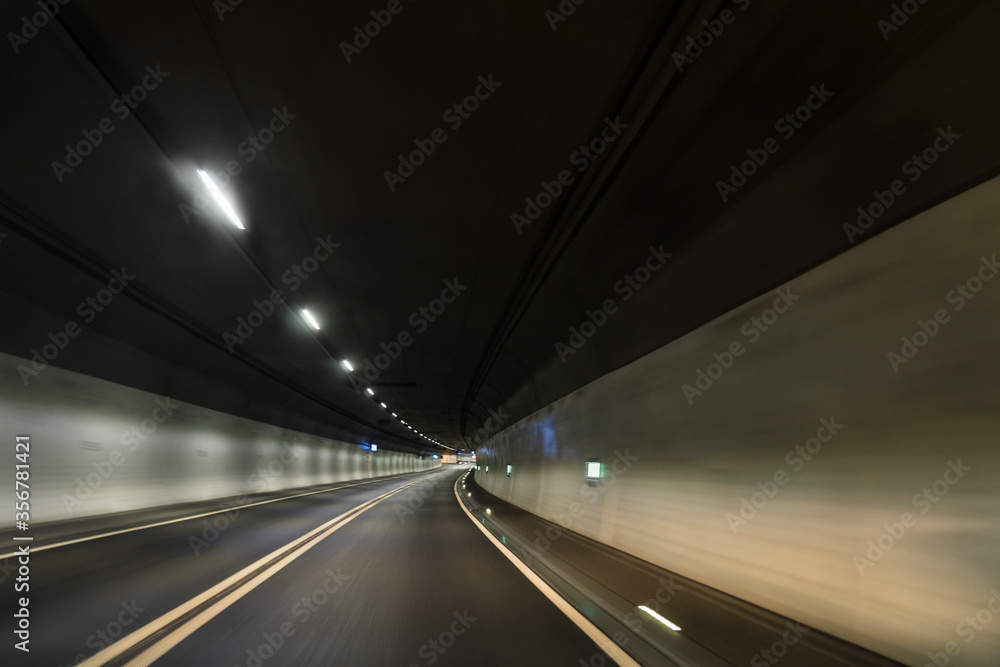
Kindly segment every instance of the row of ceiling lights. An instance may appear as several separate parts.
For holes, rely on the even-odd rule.
[[[245,227],[237,215],[231,203],[212,178],[206,171],[199,169],[197,173],[205,185],[209,195],[216,203],[229,220],[240,230],[245,230]],[[396,413],[391,411],[384,402],[379,402],[380,406],[387,411],[409,429],[425,440],[449,449],[453,449],[442,444],[436,440],[419,432],[401,418]],[[321,330],[318,322],[308,309],[302,309],[301,313],[304,320],[315,330]],[[345,370],[350,373],[354,373],[354,368],[348,359],[343,359],[340,363]],[[367,387],[365,391],[368,395],[374,399],[375,393],[371,387]]]
[[[430,437],[420,433],[394,412],[392,412],[384,402],[379,402],[379,405],[388,412],[402,424],[422,438],[439,445],[448,449],[453,449],[444,445]],[[342,366],[348,373],[354,373],[354,368],[349,360],[345,359],[340,362]],[[365,390],[368,395],[378,402],[375,398],[375,392],[371,387],[367,387]],[[307,315],[308,311],[304,309],[302,315],[308,320],[312,317]]]

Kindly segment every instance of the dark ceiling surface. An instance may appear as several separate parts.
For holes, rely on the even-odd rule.
[[[355,440],[377,439],[398,448],[469,447],[491,412],[517,419],[851,247],[843,226],[901,175],[901,166],[950,127],[959,137],[855,244],[997,173],[999,164],[1000,6],[989,1],[901,3],[915,12],[895,15],[892,3],[674,2],[387,3],[383,3],[243,2],[136,3],[71,0],[33,32],[23,19],[43,10],[21,0],[0,7],[3,97],[0,145],[0,293],[5,319],[0,350],[27,358],[70,319],[85,330],[52,364],[235,413]],[[222,186],[247,228],[239,231],[204,194],[196,169],[222,173],[228,164],[240,171]],[[75,310],[122,266],[136,276],[121,296],[88,323]],[[609,298],[618,308],[578,352],[566,353],[570,331]],[[226,337],[277,288],[287,300],[238,346]],[[767,161],[724,201],[717,183],[772,138]],[[618,282],[660,248],[671,256],[631,298]],[[445,138],[402,182],[385,176],[439,128]],[[53,168],[86,133],[102,140],[70,173]],[[362,368],[401,335],[412,340],[373,380]],[[305,281],[291,274],[319,245],[339,244]],[[543,180],[556,195],[534,220],[512,221],[543,190]],[[593,161],[575,151],[613,126],[621,131]],[[345,58],[356,28],[380,17],[387,24]],[[151,89],[123,119],[119,100],[144,79]],[[714,30],[710,40],[685,63],[678,54],[699,30]],[[421,314],[450,284],[457,295],[434,320]],[[775,123],[811,99],[815,107],[797,128]],[[465,118],[447,110],[480,91]],[[298,314],[306,306],[323,328],[314,333]],[[281,131],[262,135],[256,148],[248,139],[270,125]],[[553,184],[565,169],[573,179],[559,191]],[[558,22],[559,7],[576,9]]]

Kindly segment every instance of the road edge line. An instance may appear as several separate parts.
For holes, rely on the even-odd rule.
[[[469,518],[501,553],[551,602],[580,629],[607,655],[621,667],[641,667],[641,665],[622,649],[616,642],[582,614],[503,544],[479,522],[463,502],[458,489],[459,483],[468,472],[456,479],[454,489],[456,500]]]

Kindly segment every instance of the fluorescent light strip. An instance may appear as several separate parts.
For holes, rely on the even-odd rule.
[[[304,318],[314,329],[319,330],[320,326],[312,314],[306,309],[302,309],[301,312]]]
[[[681,631],[681,628],[648,607],[643,605],[638,607],[641,611],[642,610],[671,629],[677,631]]]
[[[354,368],[353,365],[347,360],[345,359],[341,361],[341,365],[349,372],[353,372]]]
[[[198,170],[198,174],[206,186],[208,192],[225,214],[234,224],[239,229],[244,230],[245,228],[237,215],[228,199],[222,192],[208,173],[203,170]]]

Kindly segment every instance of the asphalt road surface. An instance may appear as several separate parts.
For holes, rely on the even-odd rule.
[[[31,562],[32,635],[30,665],[196,665],[258,667],[281,665],[573,665],[604,662],[598,647],[537,590],[482,534],[458,506],[452,487],[463,468],[449,467],[442,470],[368,483],[63,546],[33,554]]]

